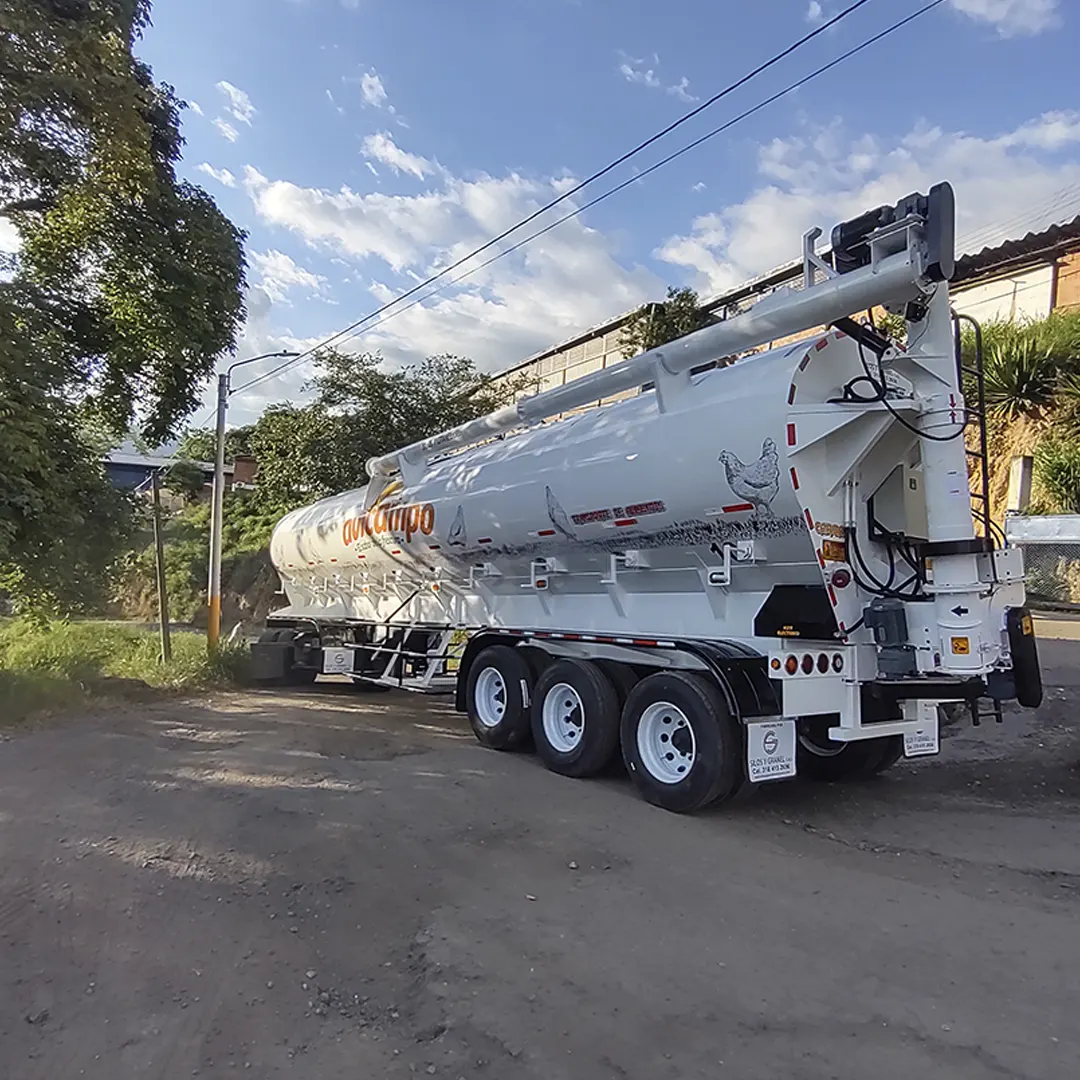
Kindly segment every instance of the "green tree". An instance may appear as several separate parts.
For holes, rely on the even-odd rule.
[[[213,428],[189,428],[180,437],[176,452],[177,457],[196,462],[213,462],[216,457],[216,434]],[[226,430],[225,440],[225,460],[229,462],[234,461],[237,456],[250,456],[252,452],[250,442],[251,435],[255,427],[251,425]]]
[[[168,469],[164,478],[164,486],[170,491],[191,503],[203,492],[206,483],[203,471],[200,467],[191,461],[179,460]]]
[[[702,309],[698,295],[693,289],[668,287],[666,301],[646,304],[633,313],[622,331],[621,344],[624,356],[628,358],[678,339],[716,321],[715,317]]]
[[[90,537],[119,539],[116,498],[95,460],[109,432],[118,437],[136,424],[135,433],[159,446],[196,404],[201,381],[212,371],[217,357],[232,348],[243,313],[243,238],[201,189],[176,179],[181,147],[180,102],[132,52],[150,17],[148,0],[8,0],[0,9],[0,215],[16,228],[21,247],[0,266],[0,409],[19,418],[0,434],[0,467],[8,508],[0,535],[0,570],[9,589],[19,589],[27,602],[51,592],[54,603],[79,602],[82,593],[54,560],[36,558],[46,537],[56,550],[75,549]]]
[[[430,357],[418,364],[389,372],[377,352],[354,354],[328,349],[316,355],[315,401],[306,407],[272,406],[255,425],[249,436],[250,450],[259,463],[258,495],[292,506],[367,483],[366,463],[370,458],[479,417],[514,400],[522,388],[521,382],[497,382],[479,373],[469,359],[447,354]]]
[[[0,366],[0,589],[13,599],[18,609],[39,613],[92,608],[103,599],[110,565],[133,531],[132,501],[110,485],[98,460],[80,436],[73,408],[61,395],[45,391],[34,381],[32,369],[10,360]],[[0,341],[13,331],[0,318]]]

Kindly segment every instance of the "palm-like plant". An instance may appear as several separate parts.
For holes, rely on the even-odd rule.
[[[1009,421],[1025,416],[1038,417],[1052,404],[1062,371],[1060,363],[1027,327],[1010,328],[1011,332],[993,335],[984,351],[984,367],[987,410],[996,417]]]

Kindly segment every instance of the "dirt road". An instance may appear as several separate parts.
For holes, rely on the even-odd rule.
[[[1073,1077],[1080,1054],[1080,742],[1080,641],[1044,643],[1050,699],[1037,719],[1017,717],[954,737],[939,760],[901,766],[863,787],[776,785],[716,814],[679,818],[642,804],[621,777],[581,783],[547,774],[532,757],[484,752],[449,706],[330,685],[299,693],[228,694],[193,703],[153,703],[12,733],[0,745],[0,1076],[17,1080],[221,1077],[402,1078],[415,1075],[509,1080],[717,1078],[1040,1078]]]

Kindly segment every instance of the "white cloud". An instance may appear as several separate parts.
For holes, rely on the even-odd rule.
[[[824,19],[822,4],[817,0],[810,0],[805,16],[806,20],[811,23],[818,23]]]
[[[692,186],[692,191],[696,193],[700,193],[706,190],[707,186],[705,182],[699,181]]]
[[[620,52],[622,60],[617,69],[620,74],[628,81],[660,90],[685,102],[693,102],[700,100],[690,92],[688,79],[684,76],[675,84],[665,85],[655,70],[659,65],[659,57],[654,53],[651,62],[654,66],[647,66],[650,62],[646,59],[636,58]]]
[[[439,295],[364,333],[355,347],[380,348],[391,363],[407,362],[448,350],[470,355],[485,371],[502,369],[574,332],[663,294],[663,284],[643,268],[627,269],[619,263],[608,239],[576,218]],[[464,256],[565,190],[568,178],[528,178],[515,174],[461,179],[440,170],[438,187],[417,195],[360,194],[346,187],[333,191],[303,187],[284,180],[270,180],[249,167],[244,182],[262,222],[286,228],[312,244],[348,259],[366,292],[352,297],[342,322],[367,313],[404,290],[391,271],[415,283]],[[572,209],[569,203],[534,222],[535,229]],[[493,254],[489,252],[452,273],[453,278]]]
[[[376,108],[383,108],[388,102],[388,96],[380,77],[375,70],[364,72],[360,79],[361,94],[365,103]]]
[[[216,117],[213,121],[213,125],[224,138],[233,143],[237,141],[239,134],[236,128],[220,117]]]
[[[1038,34],[1059,24],[1059,0],[950,0],[953,7],[974,19],[993,25],[1002,37]]]
[[[412,154],[398,147],[390,134],[384,132],[365,137],[361,148],[365,157],[383,163],[397,173],[407,173],[421,180],[435,170],[431,162],[420,156]]]
[[[257,112],[246,92],[226,81],[222,80],[216,84],[216,88],[223,94],[226,100],[225,110],[236,120],[250,126],[253,118]]]
[[[800,236],[815,224],[824,226],[948,179],[956,190],[960,252],[973,251],[1048,225],[1080,210],[1080,196],[1074,191],[1072,205],[1059,197],[1063,189],[1080,182],[1080,113],[1054,111],[994,137],[978,137],[922,125],[890,144],[870,135],[851,136],[839,122],[789,139],[775,139],[760,148],[758,162],[762,185],[741,202],[696,218],[687,234],[671,237],[656,253],[660,259],[692,271],[697,287],[717,293],[799,256]]]
[[[325,93],[329,102],[331,105],[339,115],[345,115],[345,109],[338,103],[330,89],[326,89]]]
[[[197,167],[199,171],[213,178],[223,185],[230,188],[236,186],[236,177],[227,169],[218,169],[208,163],[204,162]]]
[[[327,283],[325,278],[300,266],[288,255],[276,250],[272,250],[265,252],[252,252],[249,257],[260,277],[260,286],[273,303],[288,303],[288,293],[293,289],[300,289],[307,292],[320,292]]]
[[[193,100],[189,100],[187,103],[188,107],[197,115],[202,116],[204,115],[203,110],[199,103]]]

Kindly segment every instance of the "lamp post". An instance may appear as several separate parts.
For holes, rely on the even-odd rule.
[[[212,501],[208,588],[208,625],[207,630],[208,646],[212,650],[217,647],[220,634],[221,604],[221,577],[225,443],[225,426],[231,374],[237,368],[263,359],[293,357],[300,354],[290,351],[275,351],[233,363],[219,376],[218,385],[215,450],[215,463]]]

